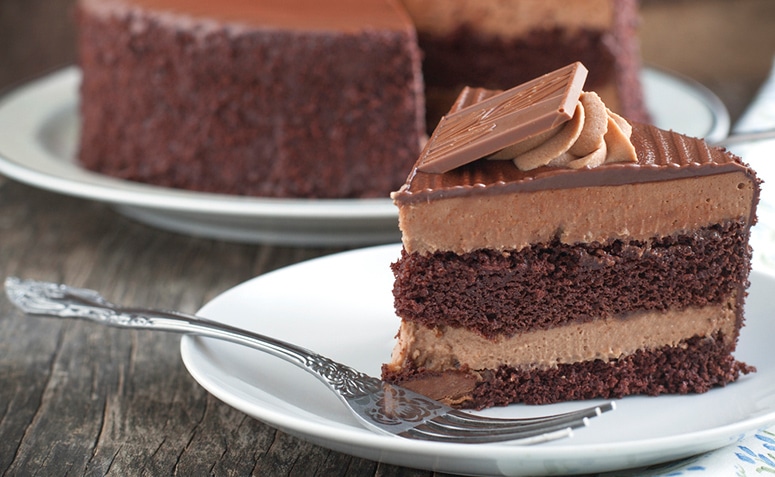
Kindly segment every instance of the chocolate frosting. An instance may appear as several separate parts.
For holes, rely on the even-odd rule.
[[[741,171],[758,183],[754,172],[736,156],[721,148],[710,146],[702,140],[660,129],[652,125],[633,123],[632,141],[637,153],[637,163],[618,163],[606,164],[593,169],[574,170],[558,168],[543,167],[529,171],[520,171],[509,161],[494,161],[482,159],[442,174],[425,173],[418,170],[416,165],[410,174],[405,185],[391,196],[399,204],[484,194],[496,194],[564,188],[599,186],[661,181]],[[495,95],[497,91],[477,89],[475,93],[462,96],[452,108],[452,112]]]

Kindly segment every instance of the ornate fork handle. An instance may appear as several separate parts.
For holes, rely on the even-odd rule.
[[[309,371],[345,398],[358,398],[381,390],[382,381],[299,346],[270,337],[180,312],[162,311],[119,306],[108,301],[94,291],[50,283],[22,280],[11,277],[6,280],[6,291],[14,296],[10,298],[27,313],[41,315],[84,319],[116,327],[168,331],[192,334],[229,341],[263,351],[292,363]]]
[[[491,418],[458,411],[411,390],[384,382],[304,348],[281,340],[180,312],[152,310],[120,306],[107,301],[95,291],[70,287],[66,285],[25,280],[10,277],[5,280],[5,290],[10,300],[26,313],[47,316],[84,319],[115,327],[178,332],[215,338],[254,348],[285,360],[313,374],[336,394],[358,420],[366,427],[380,433],[414,439],[460,443],[479,443],[517,441],[527,444],[543,442],[571,436],[572,429],[586,426],[588,419],[614,408],[612,403],[571,412],[534,418]]]

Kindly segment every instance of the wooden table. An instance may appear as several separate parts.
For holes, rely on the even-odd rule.
[[[244,415],[212,397],[191,378],[180,361],[179,336],[110,329],[89,323],[24,317],[0,297],[0,475],[380,475],[434,475],[430,472],[401,468],[348,456],[306,443]],[[0,274],[50,280],[98,289],[113,301],[193,312],[217,294],[245,280],[289,264],[338,251],[333,248],[307,248],[229,243],[166,232],[131,221],[103,204],[61,196],[0,178]],[[72,60],[72,30],[61,21],[73,0],[48,1],[45,8],[27,0],[4,0],[0,7],[0,90]],[[665,40],[652,21],[669,22],[672,9],[706,4],[709,14],[750,15],[750,25],[772,25],[775,15],[771,0],[729,2],[717,0],[700,2],[648,2],[644,8],[644,54],[649,62],[658,63],[658,43]],[[715,76],[706,64],[686,64],[691,75],[702,76],[727,103],[734,116],[744,108],[766,73],[775,47],[773,31],[760,29],[755,33],[769,42],[769,51],[749,54],[749,66],[740,77],[726,71]],[[665,66],[675,68],[682,63],[674,54],[665,56]]]

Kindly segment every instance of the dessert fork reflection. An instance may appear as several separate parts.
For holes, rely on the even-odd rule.
[[[263,351],[292,363],[314,375],[333,391],[366,428],[384,434],[391,434],[405,438],[456,443],[483,443],[506,442],[526,445],[550,441],[571,436],[574,429],[588,425],[589,419],[615,408],[613,402],[561,414],[529,418],[493,418],[457,410],[408,389],[385,382],[301,347],[283,341],[184,313],[118,306],[109,302],[95,291],[59,284],[8,277],[5,282],[6,293],[12,303],[28,314],[65,318],[80,318],[115,327],[179,332],[229,341]]]

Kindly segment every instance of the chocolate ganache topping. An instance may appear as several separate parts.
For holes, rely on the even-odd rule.
[[[526,150],[533,148],[531,142],[545,143],[557,136],[578,117],[578,109],[583,108],[585,118],[589,109],[600,109],[593,93],[583,93],[579,80],[587,72],[579,62],[524,85],[505,92],[471,87],[464,88],[446,118],[475,114],[487,121],[495,99],[498,104],[511,95],[526,95],[540,85],[554,85],[542,93],[541,110],[522,108],[519,113],[511,112],[532,125],[528,128],[522,127],[520,133],[511,133],[510,142],[495,144],[491,141],[491,129],[498,129],[497,125],[471,129],[477,122],[469,122],[468,127],[434,132],[403,187],[390,195],[397,204],[423,202],[447,198],[467,196],[473,193],[480,195],[654,182],[718,174],[739,171],[758,182],[754,172],[736,156],[719,147],[713,147],[702,141],[642,123],[629,123],[606,108],[607,130],[603,137],[606,154],[601,164],[599,153],[592,149],[603,145],[584,139],[576,139],[566,151],[548,159],[544,158],[536,164],[524,157]],[[599,137],[599,127],[589,127],[591,137]],[[537,121],[544,123],[542,128],[535,127]],[[588,134],[577,132],[580,138]],[[444,126],[442,121],[436,131]]]

